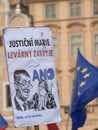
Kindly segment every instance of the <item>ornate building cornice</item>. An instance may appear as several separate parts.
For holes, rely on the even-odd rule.
[[[67,28],[72,28],[70,27],[76,26],[85,27],[85,24],[78,22],[74,22],[69,24],[68,23]]]
[[[69,0],[26,0],[28,4],[29,3],[35,3],[42,2],[40,3],[45,2],[50,2],[63,1],[71,1]]]
[[[98,20],[94,21],[91,23],[92,28],[93,27],[97,24],[98,26]]]
[[[53,24],[47,24],[46,27],[51,27],[60,29],[61,27],[57,25]]]

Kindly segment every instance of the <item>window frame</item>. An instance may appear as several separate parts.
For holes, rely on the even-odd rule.
[[[0,46],[4,45],[3,44],[2,36],[0,34]]]
[[[5,111],[11,111],[12,110],[12,106],[9,106],[8,108],[7,103],[7,99],[6,101],[7,97],[7,91],[6,87],[9,86],[10,87],[8,82],[3,82],[3,104],[4,102],[3,107]]]
[[[93,5],[92,9],[93,9],[93,16],[98,16],[98,14],[95,14],[94,11],[95,13],[94,2],[96,0],[91,1],[93,2],[92,6]]]
[[[69,53],[71,53],[71,57],[76,58],[77,56],[77,52],[75,56],[74,52],[73,54],[73,50],[72,45],[75,45],[79,43],[72,43],[71,40],[72,36],[81,36],[82,40],[82,42],[78,44],[81,44],[81,48],[79,48],[82,54],[83,52],[83,35],[81,33],[77,33],[75,34],[71,34],[70,37],[70,48],[71,52]],[[78,49],[78,48],[77,47],[77,49]]]
[[[96,48],[95,44],[97,43],[98,46],[98,42],[95,41],[95,35],[97,35],[98,37],[98,32],[97,32],[93,34],[93,38],[94,50],[94,55],[97,56],[98,56],[98,50],[96,53]]]
[[[59,53],[58,48],[58,37],[57,36],[53,36],[52,39],[56,38],[56,43],[55,45],[53,41],[53,44],[54,56],[55,59],[57,59],[59,54],[57,53]]]
[[[96,104],[98,105],[98,97],[94,100],[96,100]]]
[[[52,3],[45,3],[44,8],[44,19],[47,20],[53,20],[57,18],[57,4],[54,2],[50,2]],[[55,6],[55,17],[54,18],[50,16],[48,17],[46,17],[46,12],[47,14],[46,10],[46,6],[49,5],[51,6],[53,3]],[[48,14],[51,15],[53,14]],[[50,11],[50,8],[49,9]]]
[[[82,17],[82,1],[80,0],[77,1],[77,0],[73,1],[69,1],[69,17],[72,18],[78,18]],[[75,16],[72,16],[71,13],[71,4],[73,3],[77,3],[75,2],[80,2],[80,15],[78,16],[75,14]],[[75,8],[75,12],[77,11]]]

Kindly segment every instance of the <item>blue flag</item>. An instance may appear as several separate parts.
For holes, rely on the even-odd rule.
[[[75,87],[73,91],[72,101],[70,111],[70,115],[72,119],[72,130],[77,130],[78,128],[83,126],[85,122],[86,118],[87,110],[85,106],[87,104],[91,101],[97,97],[98,97],[98,70],[95,66],[90,63],[84,58],[80,52],[79,50],[78,52],[77,64],[76,69],[77,69],[76,72],[76,78]]]
[[[8,125],[8,124],[2,116],[1,114],[0,116],[0,130],[1,130],[7,127]]]

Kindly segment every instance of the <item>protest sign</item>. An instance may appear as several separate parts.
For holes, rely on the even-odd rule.
[[[33,125],[48,124],[53,123],[60,122],[61,119],[60,114],[60,108],[58,95],[57,86],[56,74],[55,70],[54,59],[52,39],[50,28],[45,27],[47,28],[5,28],[3,32],[4,36],[5,53],[7,66],[9,81],[10,85],[11,97],[13,111],[14,119],[14,124],[16,127],[33,126]]]

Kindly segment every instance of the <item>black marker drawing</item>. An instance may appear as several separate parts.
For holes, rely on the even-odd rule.
[[[30,89],[33,87],[31,83],[31,79],[30,76],[26,70],[16,70],[14,73],[14,83],[16,91],[16,94],[14,98],[15,105],[17,110],[19,111],[23,111],[27,110],[32,109],[32,103],[29,101],[28,100],[30,93]]]
[[[39,80],[38,85],[38,93],[35,93],[34,97],[33,98],[33,107],[35,110],[39,110],[52,109],[57,107],[54,97],[52,93],[52,91],[49,91],[49,87],[48,86],[47,81],[42,79],[43,80]]]

